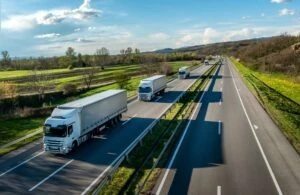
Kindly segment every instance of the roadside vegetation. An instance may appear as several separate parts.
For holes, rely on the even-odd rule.
[[[248,86],[254,93],[257,96],[261,103],[270,115],[275,121],[277,123],[284,134],[294,147],[299,154],[300,152],[300,103],[299,99],[300,95],[300,84],[292,79],[285,76],[281,74],[274,74],[264,73],[252,70],[244,65],[244,64],[233,58],[231,59],[240,73],[242,77]]]
[[[178,102],[174,104],[171,108],[157,124],[153,128],[151,132],[143,139],[142,144],[137,146],[129,155],[127,159],[123,161],[113,176],[111,181],[101,189],[99,188],[99,194],[150,194],[161,171],[161,167],[165,164],[174,147],[179,136],[184,128],[193,109],[201,94],[199,91],[203,90],[209,79],[209,75],[213,75],[216,65],[204,74],[205,77],[198,79],[194,84]]]

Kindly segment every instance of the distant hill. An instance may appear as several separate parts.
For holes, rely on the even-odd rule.
[[[215,43],[202,45],[186,46],[188,47],[177,48],[171,49],[173,48],[168,48],[157,50],[156,49],[155,53],[163,53],[182,52],[193,52],[195,51],[201,53],[201,54],[212,55],[223,53],[229,53],[236,52],[241,48],[250,45],[251,43],[258,42],[264,40],[272,39],[274,37],[261,37],[263,38],[258,38],[245,40],[235,41],[225,42]]]

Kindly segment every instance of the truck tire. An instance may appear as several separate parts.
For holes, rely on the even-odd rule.
[[[119,122],[120,122],[122,118],[122,114],[119,114],[117,118]]]
[[[72,151],[74,151],[78,146],[78,145],[77,141],[73,141],[72,146]]]

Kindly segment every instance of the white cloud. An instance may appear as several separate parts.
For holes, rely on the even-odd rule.
[[[132,33],[126,29],[119,26],[103,26],[95,28],[93,31],[85,31],[85,34],[74,32],[70,34],[58,37],[53,41],[38,45],[34,47],[34,51],[44,56],[59,55],[63,55],[67,47],[71,46],[78,52],[85,54],[93,54],[97,48],[102,47],[106,47],[111,51],[109,52],[114,54],[119,53],[120,49],[128,47],[128,46],[137,47],[134,43],[137,39],[133,39]]]
[[[77,28],[73,30],[75,31],[73,32],[78,32],[82,29],[79,28]]]
[[[255,30],[248,28],[241,28],[243,29],[232,30],[228,31],[224,34],[223,41],[229,41],[243,39],[247,39],[253,37],[257,32]]]
[[[3,21],[2,26],[5,29],[16,31],[19,31],[29,29],[34,27],[37,25],[51,25],[56,24],[68,19],[71,20],[80,20],[80,21],[89,19],[91,18],[100,16],[103,12],[101,10],[97,10],[90,7],[90,1],[92,0],[84,0],[83,4],[78,8],[74,9],[64,9],[58,10],[42,11],[38,11],[34,13],[26,15],[14,15]]]
[[[164,33],[160,32],[159,33],[151,34],[149,36],[150,39],[154,41],[164,41],[168,39],[169,37],[170,36]]]
[[[34,38],[39,39],[46,39],[59,37],[61,35],[58,33],[50,33],[48,34],[43,34],[34,36]]]
[[[272,3],[277,3],[278,4],[288,2],[292,0],[271,0]]]
[[[88,26],[88,31],[92,31],[96,30],[96,27],[94,26],[90,26],[89,28]]]
[[[243,16],[242,19],[245,20],[250,18],[250,16]]]
[[[280,16],[293,15],[295,15],[295,11],[294,10],[290,10],[290,9],[285,8],[281,10],[280,9],[279,14]]]

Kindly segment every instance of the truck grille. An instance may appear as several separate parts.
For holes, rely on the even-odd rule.
[[[45,142],[47,150],[55,152],[59,152],[63,145],[63,141],[49,140],[45,141]]]

